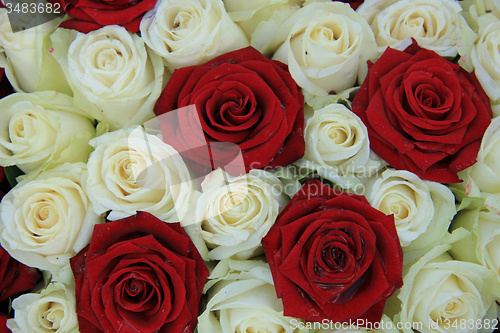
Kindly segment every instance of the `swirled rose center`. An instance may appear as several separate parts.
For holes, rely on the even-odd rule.
[[[117,70],[119,67],[123,57],[121,51],[114,48],[110,48],[100,51],[96,58],[95,67],[102,70]]]
[[[64,318],[64,307],[61,303],[55,302],[48,302],[44,304],[44,309],[39,312],[39,316],[38,320],[41,326],[46,330],[53,331],[58,331],[61,327],[61,323]]]
[[[388,215],[393,214],[395,215],[395,220],[396,224],[399,224],[410,216],[411,208],[408,201],[412,200],[407,196],[400,193],[394,193],[392,194],[388,194],[381,202],[379,209],[381,211]]]
[[[429,28],[429,22],[417,12],[417,13],[405,14],[400,17],[400,21],[393,26],[391,30],[391,37],[395,38],[399,40],[403,40],[409,36],[420,37],[425,37]],[[432,28],[429,29],[432,31]]]
[[[9,126],[9,134],[11,142],[17,144],[27,144],[31,138],[37,135],[37,125],[38,119],[35,114],[27,113],[19,116],[11,118]]]
[[[443,322],[452,319],[452,320],[460,317],[466,314],[468,310],[467,303],[462,297],[455,297],[448,302],[438,307],[438,308],[431,312],[431,317],[434,321]]]
[[[202,18],[202,14],[200,13],[200,9],[190,5],[185,5],[183,6],[173,6],[166,11],[164,15],[164,21],[166,24],[165,29],[169,36],[171,40],[175,41],[179,41],[187,36],[197,27],[201,24]]]
[[[336,121],[332,121],[334,122],[322,124],[320,127],[321,131],[326,133],[331,140],[334,145],[345,147],[349,147],[353,146],[356,140],[356,131],[352,129],[349,125],[340,123]]]
[[[140,269],[136,272],[126,273],[122,278],[122,280],[115,286],[115,298],[117,298],[117,302],[123,309],[135,312],[141,312],[156,308],[159,303],[159,299],[158,290],[151,283],[158,279],[153,271],[146,269]]]

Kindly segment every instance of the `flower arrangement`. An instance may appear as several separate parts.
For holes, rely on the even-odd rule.
[[[234,0],[2,0],[0,20],[0,332],[27,333],[161,332],[166,333],[338,333],[345,332],[418,333],[492,332],[497,328],[500,297],[500,0],[364,0],[353,1],[301,0],[238,1]]]

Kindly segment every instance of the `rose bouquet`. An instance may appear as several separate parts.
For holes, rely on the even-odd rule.
[[[492,332],[497,328],[500,297],[500,27],[500,0],[368,0],[362,1],[292,0],[245,1],[237,0],[3,0],[0,10],[0,198],[0,332],[252,333],[415,332]]]

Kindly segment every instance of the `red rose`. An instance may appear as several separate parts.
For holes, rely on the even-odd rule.
[[[367,127],[372,150],[380,156],[394,168],[408,170],[416,174],[423,179],[444,183],[459,182],[458,172],[474,164],[482,137],[489,124],[492,113],[489,99],[473,73],[468,73],[460,67],[442,58],[435,52],[420,48],[415,42],[403,52],[388,48],[375,64],[369,64],[369,72],[359,91],[352,102],[353,110],[362,120]]]
[[[32,289],[39,280],[40,275],[37,269],[25,265],[12,258],[9,253],[0,246],[0,303],[6,300],[10,297],[17,295],[22,292]]]
[[[185,157],[212,170],[230,163],[227,172],[243,166],[247,171],[258,168],[283,166],[290,164],[303,156],[305,149],[303,134],[304,119],[303,108],[303,96],[283,63],[270,60],[251,47],[224,54],[202,65],[182,68],[175,71],[153,109],[157,116],[185,107],[182,111],[173,112],[174,117],[168,117],[164,122],[160,119],[164,141],[171,145]],[[241,150],[244,162],[231,162]],[[208,142],[211,152],[206,149]]]
[[[336,191],[316,180],[311,180],[306,183],[279,215],[274,225],[262,241],[263,247],[271,269],[278,297],[282,298],[285,316],[291,316],[313,321],[331,320],[337,322],[361,319],[374,323],[380,321],[386,299],[398,288],[402,287],[402,276],[403,254],[394,224],[393,216],[388,216],[370,206],[367,200],[362,196]]]
[[[10,317],[5,314],[1,312],[0,313],[0,333],[11,333],[11,330],[6,326],[7,321]]]
[[[60,27],[76,30],[83,33],[87,33],[108,25],[119,25],[124,27],[132,33],[138,32],[140,23],[143,16],[147,11],[153,9],[158,0],[49,0],[50,2],[61,4],[62,8],[72,19],[62,22]]]
[[[194,331],[198,316],[200,300],[204,284],[209,274],[205,264],[194,245],[179,223],[165,223],[145,211],[124,219],[95,226],[90,245],[69,261],[75,277],[77,310],[80,332],[135,332],[186,333]]]

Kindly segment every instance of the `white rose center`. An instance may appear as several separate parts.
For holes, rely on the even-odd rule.
[[[13,143],[23,144],[27,142],[36,135],[36,129],[38,120],[35,114],[26,113],[12,118],[9,124],[9,133],[12,144]]]
[[[57,129],[47,116],[44,109],[27,101],[23,101],[13,105],[11,110],[13,114],[8,123],[8,136],[0,137],[0,143],[11,155],[15,155],[19,157],[28,157],[33,154],[41,152],[55,144],[57,133]],[[51,151],[46,151],[45,154],[49,155]]]
[[[124,196],[130,195],[140,190],[143,184],[147,174],[147,168],[148,166],[142,155],[132,148],[130,149],[125,149],[118,152],[113,155],[109,164],[108,165],[108,171],[106,174],[106,179],[109,180],[108,185],[117,189]]]
[[[64,221],[60,225],[61,215],[66,215],[68,209],[68,205],[64,197],[59,193],[50,190],[44,193],[39,193],[34,195],[28,199],[23,207],[23,212],[26,230],[34,241],[40,243],[46,242],[50,237],[64,227]]]
[[[321,132],[326,132],[328,137],[332,140],[331,144],[344,147],[350,147],[354,145],[356,140],[356,129],[352,128],[347,124],[341,124],[335,121],[335,122],[323,124],[320,128]]]
[[[113,48],[109,49],[105,49],[98,53],[96,60],[95,67],[102,70],[115,70],[119,69],[120,65],[123,60],[122,52]]]
[[[464,297],[455,297],[448,302],[438,307],[432,311],[430,315],[433,320],[439,322],[443,323],[445,320],[449,320],[453,321],[453,319],[458,318],[466,314],[468,310],[467,305],[463,298]]]
[[[59,330],[61,326],[61,322],[64,317],[64,306],[57,302],[49,302],[44,304],[44,309],[46,310],[40,309],[43,310],[39,312],[39,322],[41,326],[47,330],[55,331]]]
[[[174,6],[168,9],[165,13],[164,23],[167,23],[164,27],[165,31],[169,33],[171,40],[176,41],[180,40],[184,38],[190,34],[195,28],[201,24],[202,20],[202,14],[200,13],[200,9],[193,6],[184,6],[180,8],[178,6]]]
[[[399,21],[393,20],[388,20],[388,27],[391,31],[390,36],[399,40],[402,40],[410,36],[417,37],[425,37],[428,33],[432,35],[434,30],[432,26],[432,17],[426,12],[422,12],[417,8],[404,13],[399,17]]]
[[[395,219],[395,223],[398,228],[407,227],[411,223],[416,210],[416,199],[415,192],[408,186],[404,184],[399,184],[392,187],[390,191],[387,191],[380,202],[378,209],[386,214],[394,214]]]

